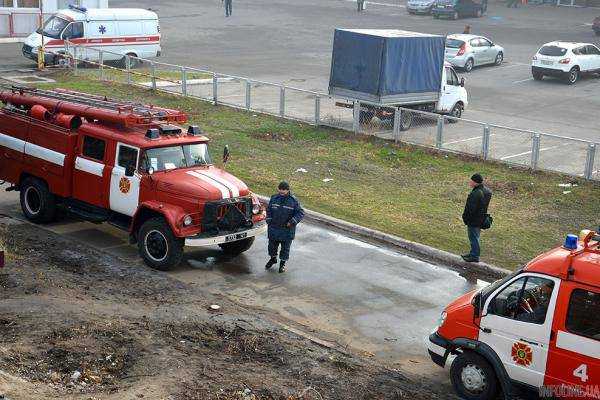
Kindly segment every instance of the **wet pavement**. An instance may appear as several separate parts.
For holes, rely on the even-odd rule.
[[[412,258],[399,252],[360,241],[312,224],[304,223],[299,226],[286,273],[279,274],[276,267],[268,271],[263,268],[266,260],[266,236],[259,237],[249,251],[235,258],[228,258],[216,247],[186,250],[186,262],[169,273],[173,277],[226,296],[242,304],[273,311],[301,326],[304,332],[325,332],[326,338],[373,356],[385,363],[418,373],[437,376],[440,381],[447,381],[447,373],[432,364],[427,355],[425,339],[434,327],[443,307],[459,295],[471,290],[478,283],[470,281],[453,271]],[[50,230],[135,262],[140,262],[135,246],[128,245],[125,233],[107,224],[99,225],[65,219],[47,226]],[[0,196],[0,212],[22,219],[17,193],[1,191]]]

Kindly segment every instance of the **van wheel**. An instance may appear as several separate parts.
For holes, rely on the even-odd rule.
[[[450,373],[451,382],[455,390],[459,397],[468,400],[492,400],[496,398],[498,394],[498,383],[497,378],[493,369],[485,359],[477,354],[470,352],[464,352],[455,358],[451,366]]]
[[[471,72],[474,66],[474,60],[471,58],[469,58],[466,62],[463,68],[464,71],[467,72]]]
[[[35,223],[43,223],[52,221],[54,219],[56,212],[56,201],[54,196],[49,190],[45,182],[36,178],[27,178],[20,186],[20,200],[22,211],[27,219]]]
[[[566,76],[567,83],[570,85],[576,83],[579,78],[580,74],[578,67],[573,67]]]
[[[147,265],[157,270],[166,271],[176,266],[181,262],[183,255],[183,239],[175,237],[170,227],[162,217],[156,217],[148,220],[142,224],[138,234],[138,247],[139,253]]]
[[[373,118],[375,115],[376,114],[372,111],[363,111],[361,110],[359,114],[360,122],[360,123],[365,124],[366,124],[370,123]]]
[[[256,238],[253,237],[233,242],[218,244],[225,254],[232,256],[236,256],[250,249],[255,239]]]

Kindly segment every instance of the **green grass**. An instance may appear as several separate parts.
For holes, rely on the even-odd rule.
[[[56,76],[56,86],[120,98],[135,99],[188,112],[192,123],[200,125],[210,138],[214,158],[218,159],[224,145],[228,143],[233,153],[227,169],[242,179],[256,192],[267,195],[273,193],[279,180],[287,179],[305,207],[349,221],[458,254],[464,253],[468,246],[466,230],[461,221],[461,214],[468,191],[467,181],[473,172],[481,172],[494,192],[490,210],[494,217],[494,228],[482,234],[483,260],[501,267],[513,269],[561,242],[567,233],[577,233],[580,229],[598,227],[600,207],[600,185],[555,174],[528,171],[494,163],[486,163],[457,156],[438,154],[421,148],[403,145],[398,146],[372,137],[355,136],[348,132],[302,124],[210,104],[202,101],[165,94],[154,94],[148,90],[66,76]],[[571,193],[564,195],[559,183],[577,182]],[[298,168],[306,168],[307,173],[295,172]],[[324,183],[323,178],[333,178],[332,182]]]
[[[131,81],[135,83],[146,83],[150,84],[152,77],[151,69],[145,65],[140,67],[130,69]],[[112,81],[126,83],[127,81],[127,74],[125,70],[120,67],[105,66],[103,71],[104,79]],[[155,74],[157,81],[164,81],[176,84],[181,84],[182,75],[181,71],[167,71],[156,69]],[[91,67],[79,67],[77,73],[77,77],[92,78],[98,79],[100,76],[100,70],[95,66]],[[212,79],[212,75],[208,73],[193,71],[186,71],[186,80],[188,81],[195,79]]]

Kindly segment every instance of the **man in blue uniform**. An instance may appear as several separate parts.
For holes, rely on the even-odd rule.
[[[268,237],[269,241],[268,248],[270,259],[264,268],[269,269],[277,263],[278,248],[281,247],[279,254],[280,264],[279,269],[279,273],[285,272],[285,264],[289,257],[290,248],[295,235],[295,229],[297,224],[301,221],[304,216],[304,212],[299,202],[290,192],[290,188],[288,182],[282,181],[278,187],[278,194],[273,195],[270,200],[267,210]]]

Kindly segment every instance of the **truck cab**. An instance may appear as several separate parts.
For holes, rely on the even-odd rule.
[[[449,357],[454,357],[450,370],[451,381],[458,395],[463,399],[491,400],[502,394],[506,400],[519,391],[536,391],[541,397],[575,399],[599,399],[600,393],[600,234],[585,230],[578,236],[569,234],[564,245],[539,256],[523,268],[481,290],[475,290],[460,297],[443,310],[439,323],[429,338],[429,354],[435,363],[444,367]]]
[[[137,243],[140,255],[149,266],[162,270],[170,269],[181,261],[184,246],[202,246],[219,245],[227,254],[236,255],[249,249],[256,236],[266,231],[265,213],[257,198],[241,180],[213,164],[209,151],[209,140],[197,126],[181,127],[188,117],[179,111],[129,102],[112,101],[106,98],[67,91],[47,91],[21,88],[0,93],[0,98],[6,105],[0,112],[0,124],[4,127],[0,137],[0,150],[5,154],[0,160],[0,179],[13,183],[11,189],[20,191],[21,206],[25,216],[35,223],[46,223],[56,218],[56,207],[63,207],[82,219],[96,223],[106,222],[128,231],[132,243]],[[224,164],[228,157],[228,147],[224,157]]]

